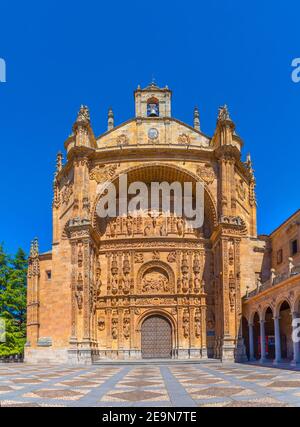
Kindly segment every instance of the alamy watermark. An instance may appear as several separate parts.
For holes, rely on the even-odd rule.
[[[2,58],[0,58],[0,83],[5,83],[6,81],[6,63],[4,59]]]
[[[299,83],[300,81],[300,58],[294,58],[292,61],[291,66],[294,68],[291,75],[292,81],[295,83]]]
[[[101,218],[113,218],[119,216],[129,216],[133,217],[144,216],[150,212],[153,217],[157,217],[163,215],[167,217],[173,215],[177,217],[184,217],[188,227],[193,228],[199,228],[203,226],[204,218],[204,188],[203,183],[199,182],[194,183],[190,182],[155,182],[147,183],[139,181],[132,182],[128,186],[128,178],[126,174],[120,174],[117,187],[114,183],[107,181],[99,186],[97,191],[100,196],[96,209],[97,215]]]
[[[293,327],[292,334],[292,341],[295,343],[299,343],[300,341],[300,318],[294,318],[292,321],[292,329]]]

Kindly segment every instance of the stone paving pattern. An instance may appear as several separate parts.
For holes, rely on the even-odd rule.
[[[0,402],[2,407],[25,406],[49,406],[126,407],[139,406],[162,407],[215,407],[219,406],[232,407],[287,406],[300,406],[300,371],[250,365],[217,363],[211,364],[186,364],[152,365],[95,366],[82,367],[16,364],[7,364],[0,365]]]

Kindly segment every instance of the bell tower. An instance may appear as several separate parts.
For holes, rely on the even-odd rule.
[[[137,118],[162,118],[171,117],[171,99],[172,93],[166,85],[164,88],[159,88],[153,80],[152,83],[143,89],[139,86],[134,92],[135,102],[135,114]]]

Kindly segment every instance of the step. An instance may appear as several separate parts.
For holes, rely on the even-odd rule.
[[[137,365],[177,365],[188,364],[192,365],[197,364],[212,364],[222,362],[218,359],[214,359],[210,358],[208,359],[148,359],[126,360],[116,360],[100,359],[93,361],[93,365],[117,366],[130,365],[128,366]]]

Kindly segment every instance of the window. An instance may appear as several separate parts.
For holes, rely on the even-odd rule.
[[[296,254],[297,254],[298,250],[298,242],[296,239],[292,241],[291,244],[291,254],[292,256]]]
[[[283,261],[283,250],[281,249],[280,248],[277,252],[277,264],[281,264]]]
[[[158,117],[159,115],[159,101],[155,98],[149,98],[147,102],[147,116],[150,117]]]
[[[51,280],[51,270],[47,270],[46,273],[46,278],[47,280]]]

